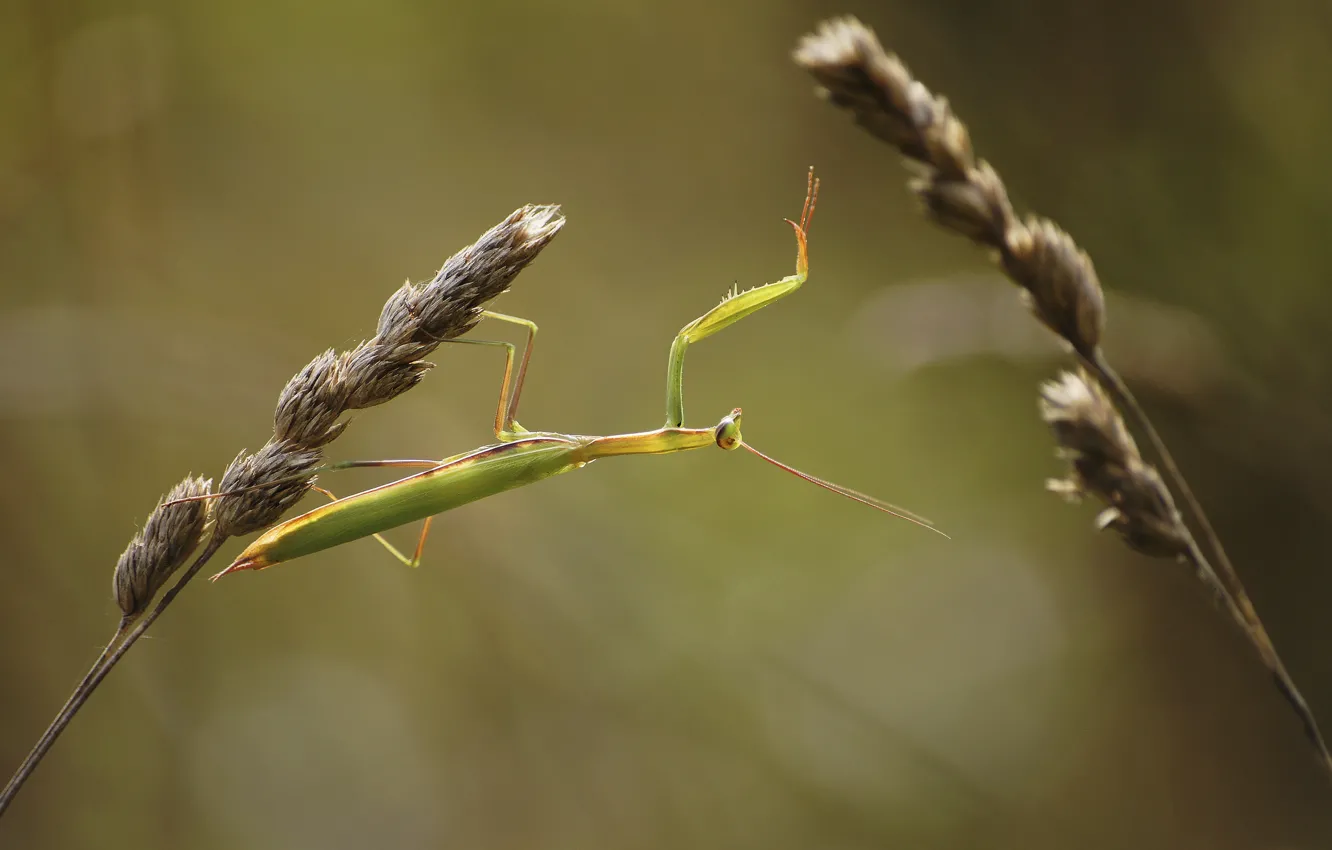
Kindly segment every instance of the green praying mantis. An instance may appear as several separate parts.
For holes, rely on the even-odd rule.
[[[735,408],[711,428],[683,428],[683,360],[689,345],[704,339],[798,289],[808,279],[808,233],[816,205],[819,184],[811,168],[800,222],[790,221],[798,244],[796,274],[744,291],[731,290],[716,306],[681,329],[670,348],[667,372],[665,425],[652,431],[604,436],[590,436],[526,430],[517,421],[518,406],[538,326],[531,321],[487,310],[484,317],[525,327],[526,343],[515,373],[516,349],[512,343],[486,340],[454,340],[460,342],[504,347],[506,362],[494,427],[496,443],[441,460],[391,460],[339,462],[323,469],[357,467],[426,467],[425,471],[341,499],[324,491],[333,501],[268,529],[212,580],[241,570],[258,570],[372,536],[401,561],[413,567],[419,565],[432,518],[462,505],[580,468],[604,457],[668,454],[714,446],[729,451],[741,448],[813,484],[944,535],[926,519],[875,498],[794,469],[752,447],[741,438],[741,408]],[[406,556],[381,536],[382,532],[419,520],[425,521],[413,555]],[[231,494],[221,493],[200,498],[215,498]]]

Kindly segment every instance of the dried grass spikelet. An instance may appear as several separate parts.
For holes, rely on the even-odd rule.
[[[1119,413],[1101,388],[1082,371],[1062,373],[1059,379],[1045,383],[1041,389],[1040,410],[1056,441],[1058,454],[1070,464],[1069,477],[1046,482],[1050,490],[1074,500],[1090,495],[1107,505],[1096,520],[1098,529],[1114,529],[1132,549],[1154,557],[1183,557],[1189,553],[1189,538],[1175,504],[1157,471],[1143,460]]]
[[[1035,316],[1076,351],[1090,360],[1098,350],[1104,321],[1104,303],[1100,284],[1089,257],[1056,224],[1039,218],[1017,221],[1002,178],[989,164],[975,157],[967,127],[952,111],[945,97],[930,93],[896,56],[886,53],[874,32],[852,17],[829,20],[800,41],[793,58],[817,80],[823,98],[852,114],[855,122],[905,155],[916,175],[908,184],[930,218],[942,227],[993,251],[1005,273],[1024,290],[1025,300]]]
[[[219,486],[221,492],[245,491],[221,500],[216,510],[218,535],[241,536],[271,525],[303,496],[313,482],[312,471],[323,462],[322,448],[340,434],[347,424],[339,419],[345,412],[383,404],[415,386],[433,365],[423,359],[442,342],[463,335],[480,321],[486,303],[503,293],[515,278],[559,232],[565,220],[555,205],[527,205],[517,210],[470,246],[452,256],[431,280],[421,284],[405,283],[385,302],[374,337],[345,352],[324,351],[295,375],[282,390],[274,416],[274,435],[258,452],[238,454],[226,471]]]
[[[113,574],[113,592],[125,618],[134,618],[140,615],[168,578],[178,570],[201,541],[208,518],[209,503],[201,500],[164,504],[178,500],[201,496],[210,492],[211,480],[191,476],[183,480],[164,496],[119,559]]]
[[[1005,270],[1023,289],[1023,298],[1037,319],[1089,361],[1096,360],[1105,323],[1105,306],[1102,288],[1090,258],[1067,233],[1050,220],[1031,217],[1023,225],[1010,228],[1006,236],[1005,248],[1001,253],[1001,262]]]

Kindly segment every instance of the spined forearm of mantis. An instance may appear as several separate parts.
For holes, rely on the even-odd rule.
[[[808,276],[808,236],[819,186],[811,168],[804,205],[799,222],[788,220],[797,238],[796,274],[745,291],[728,293],[715,307],[682,328],[670,347],[667,371],[665,424],[651,431],[604,436],[579,435],[527,430],[516,421],[518,406],[538,326],[527,320],[487,311],[488,318],[524,326],[528,337],[520,360],[513,344],[483,340],[455,340],[502,347],[507,358],[495,422],[496,443],[439,461],[372,461],[335,464],[325,469],[358,466],[425,467],[423,472],[333,501],[272,527],[253,542],[216,578],[241,570],[259,570],[373,535],[403,563],[419,565],[431,517],[471,502],[581,468],[598,459],[626,455],[668,454],[715,446],[728,451],[741,448],[809,482],[941,534],[928,520],[882,501],[796,470],[756,450],[741,438],[741,408],[735,408],[712,427],[683,427],[683,361],[689,345],[704,339],[800,288]],[[419,520],[426,520],[413,556],[405,556],[380,536],[381,532]],[[202,497],[211,498],[233,495],[235,491]]]

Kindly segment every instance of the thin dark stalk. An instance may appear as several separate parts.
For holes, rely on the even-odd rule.
[[[1297,714],[1309,739],[1327,770],[1332,774],[1332,758],[1315,716],[1281,659],[1217,533],[1148,415],[1120,375],[1098,350],[1094,358],[1083,360],[1122,411],[1126,411],[1141,433],[1145,435],[1175,488],[1182,497],[1213,553],[1220,571],[1202,553],[1193,534],[1189,531],[1190,555],[1197,569],[1205,572],[1224,601],[1229,612],[1253,645],[1272,676],[1278,689]]]
[[[93,680],[118,643],[126,634],[133,620],[123,616],[117,630],[41,737],[0,794],[0,816],[4,813],[21,787],[86,699]]]
[[[1238,610],[1238,618],[1241,623],[1265,632],[1240,578],[1210,520],[1175,461],[1172,454],[1150,418],[1127,384],[1098,349],[1091,358],[1081,358],[1087,367],[1147,438],[1172,484],[1187,506],[1221,569],[1217,572],[1208,561],[1207,566],[1211,576],[1232,599]]]
[[[214,534],[191,566],[161,598],[155,607],[125,636],[125,631],[132,621],[130,617],[123,617],[115,635],[43,734],[23,763],[0,794],[0,814],[1,816],[40,762],[91,695],[125,654],[165,610],[189,581],[216,552],[225,541],[225,537]]]

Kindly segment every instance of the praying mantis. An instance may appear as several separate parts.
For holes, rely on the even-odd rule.
[[[426,467],[422,472],[340,499],[323,490],[333,501],[268,529],[212,580],[237,571],[258,570],[371,536],[410,567],[419,565],[432,518],[459,506],[583,467],[599,459],[618,456],[668,454],[715,446],[727,451],[743,448],[764,460],[818,486],[948,537],[922,517],[867,495],[802,472],[755,449],[741,438],[741,408],[735,408],[713,427],[683,428],[683,372],[686,349],[801,287],[808,277],[808,235],[820,188],[811,167],[800,222],[788,220],[797,238],[796,274],[744,291],[731,290],[715,307],[682,328],[671,345],[667,371],[665,424],[655,430],[606,436],[590,436],[526,430],[517,421],[518,406],[537,330],[533,321],[485,310],[484,317],[524,327],[527,333],[523,353],[515,372],[516,350],[512,343],[487,340],[452,340],[456,342],[504,347],[506,361],[494,426],[496,443],[440,460],[353,461],[328,465],[324,470],[357,467]],[[413,555],[407,557],[381,536],[381,532],[419,520],[425,521]],[[229,493],[199,497],[216,498]]]

